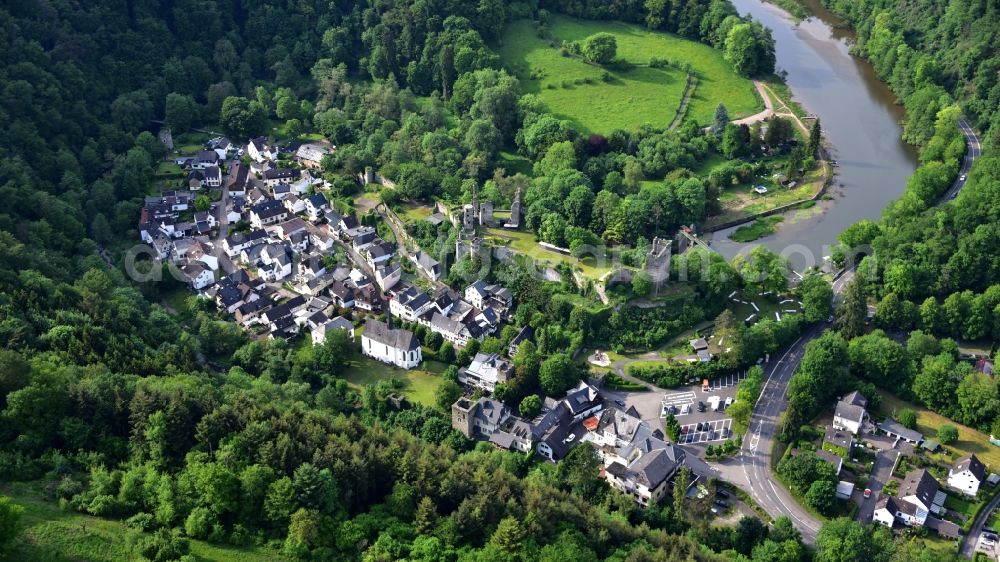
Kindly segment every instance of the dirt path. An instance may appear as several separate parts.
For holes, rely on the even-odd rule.
[[[687,108],[697,86],[697,77],[689,72],[685,92],[674,119],[668,127],[668,129],[674,129],[680,125],[687,112]]]
[[[774,115],[773,103],[772,102],[765,85],[755,79],[753,83],[765,105],[765,109],[758,113],[741,119],[732,121],[735,125],[740,125],[744,124],[749,125],[759,121],[762,121]]]

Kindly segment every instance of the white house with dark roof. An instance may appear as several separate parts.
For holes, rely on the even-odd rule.
[[[251,207],[250,216],[250,220],[251,224],[254,228],[261,229],[266,226],[278,223],[286,219],[289,214],[280,201],[276,200],[268,200]]]
[[[214,282],[214,272],[204,265],[198,262],[193,262],[181,266],[180,270],[185,277],[189,285],[195,290],[200,290],[213,284]]]
[[[890,527],[897,521],[908,526],[923,526],[928,519],[931,512],[941,510],[939,502],[943,502],[939,484],[925,469],[916,469],[908,472],[899,489],[898,497],[884,497],[876,504],[873,518],[874,522]]]
[[[204,170],[210,167],[218,167],[221,163],[221,159],[216,151],[212,150],[201,150],[191,162],[191,168],[194,170]]]
[[[315,222],[323,218],[325,211],[329,208],[329,204],[325,196],[321,194],[315,194],[305,198],[304,204],[305,206],[305,211],[309,220]]]
[[[354,340],[354,327],[352,323],[341,316],[338,316],[314,327],[311,331],[311,337],[313,345],[322,345],[326,340],[326,335],[334,330],[340,329],[345,331],[349,334],[352,341]]]
[[[265,137],[261,136],[253,139],[248,143],[247,152],[251,159],[258,163],[276,160],[278,154],[278,150],[276,146],[270,145]]]
[[[417,321],[418,318],[431,307],[433,303],[427,295],[413,286],[408,286],[405,290],[398,292],[389,304],[389,310],[390,314],[401,319],[412,322]]]
[[[374,270],[384,263],[390,260],[395,254],[395,246],[382,240],[378,240],[364,250],[364,255],[369,266]]]
[[[506,383],[511,377],[513,373],[513,364],[496,353],[490,354],[479,352],[475,356],[469,366],[458,370],[458,381],[463,384],[491,392],[495,390],[497,384]]]
[[[367,319],[362,336],[362,353],[377,360],[405,369],[410,369],[418,366],[422,360],[422,354],[419,342],[412,332],[402,329],[395,329],[383,322],[373,319]]]
[[[630,496],[641,505],[655,503],[663,497],[669,488],[669,480],[686,460],[684,451],[665,441],[660,430],[652,428],[649,423],[642,420],[634,408],[624,411],[614,408],[608,408],[584,421],[583,425],[588,432],[582,439],[594,447],[604,466],[602,476],[614,488]]]
[[[954,465],[950,468],[947,483],[949,487],[959,491],[966,495],[974,497],[977,495],[980,485],[987,479],[987,472],[985,466],[973,453],[959,458]]]
[[[441,277],[441,268],[440,263],[428,254],[421,250],[411,257],[411,259],[419,270],[421,270],[426,276],[435,281]]]
[[[627,466],[619,462],[614,462],[604,468],[604,477],[612,487],[627,495],[632,496],[638,504],[645,506],[656,503],[664,497],[670,488],[669,480],[681,466],[685,457],[684,451],[674,445],[663,442],[664,446],[643,455]]]
[[[499,285],[489,284],[482,280],[478,280],[466,288],[464,292],[465,299],[471,304],[479,309],[492,308],[496,309],[498,312],[503,313],[511,307],[513,302],[512,292],[508,289]]]
[[[263,172],[263,179],[266,186],[272,189],[279,185],[286,185],[298,180],[301,175],[301,171],[297,169],[287,168],[271,168]]]
[[[388,263],[375,270],[375,278],[376,282],[383,291],[391,290],[401,280],[401,267],[397,264]]]
[[[856,436],[860,432],[866,413],[867,399],[859,392],[853,391],[842,398],[837,404],[833,420],[833,427],[840,430],[848,431]]]

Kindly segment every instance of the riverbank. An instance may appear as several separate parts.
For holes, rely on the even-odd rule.
[[[746,224],[768,217],[803,208],[807,204],[818,200],[823,197],[834,176],[833,168],[826,155],[828,151],[825,145],[820,150],[820,156],[816,159],[814,168],[805,174],[794,187],[784,188],[762,196],[749,192],[726,203],[722,212],[707,219],[702,227],[702,231],[709,233]],[[761,95],[764,96],[768,115],[757,120],[763,120],[773,115],[791,120],[802,135],[803,139],[808,139],[812,123],[806,124],[805,120],[813,121],[802,107],[788,97],[787,101],[774,91],[780,87],[776,84],[755,82]],[[751,239],[739,237],[731,239],[737,242],[749,242],[778,231],[777,223],[771,223],[773,229]]]
[[[812,16],[798,23],[775,5],[758,0],[732,0],[740,13],[747,13],[771,29],[776,41],[777,72],[787,87],[772,85],[772,91],[780,97],[794,96],[796,102],[821,119],[829,160],[837,160],[835,175],[817,197],[816,192],[804,194],[801,198],[816,200],[812,208],[790,214],[775,233],[750,243],[736,242],[728,238],[732,227],[756,219],[748,213],[713,221],[711,234],[705,237],[714,249],[728,259],[761,244],[776,252],[785,252],[791,259],[796,270],[820,264],[843,230],[859,220],[877,220],[887,205],[901,195],[918,162],[916,150],[901,140],[901,124],[905,116],[894,95],[878,78],[870,64],[850,54],[852,34],[825,10],[813,10]]]

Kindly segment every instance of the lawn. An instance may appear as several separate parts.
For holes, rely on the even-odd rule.
[[[23,530],[4,560],[34,560],[50,562],[129,562],[135,559],[127,553],[124,537],[130,530],[120,521],[60,510],[55,503],[47,500],[40,482],[3,484],[0,491],[25,508],[22,520]],[[197,540],[190,540],[191,553],[204,562],[253,562],[282,561],[287,559],[275,551],[263,548],[241,548],[211,544]]]
[[[739,227],[729,235],[729,238],[737,242],[747,243],[772,234],[776,232],[778,223],[784,220],[781,215],[757,218],[752,224]]]
[[[763,103],[758,97],[751,81],[736,74],[729,63],[724,60],[722,52],[707,45],[669,34],[647,30],[643,27],[615,21],[607,22],[580,20],[562,16],[555,16],[551,27],[553,35],[561,39],[581,41],[592,34],[603,31],[616,35],[618,57],[635,64],[646,64],[654,56],[670,61],[689,62],[695,70],[699,81],[686,115],[701,124],[710,124],[719,103],[725,103],[732,120],[753,114],[763,109]]]
[[[183,176],[184,172],[182,168],[174,163],[172,160],[166,160],[158,163],[154,174],[159,177],[172,177]]]
[[[434,213],[434,207],[427,205],[419,205],[411,203],[406,203],[401,205],[400,212],[396,212],[406,223],[414,222],[425,219]]]
[[[676,69],[635,68],[625,71],[609,71],[612,79],[608,81],[601,80],[605,70],[575,58],[562,56],[557,48],[537,36],[533,22],[522,20],[509,25],[505,33],[501,56],[516,72],[525,92],[538,94],[554,114],[571,122],[575,128],[582,131],[607,133],[616,129],[634,129],[646,122],[663,128],[672,121],[685,91],[687,75]]]
[[[340,376],[353,386],[359,389],[367,384],[374,384],[381,380],[396,379],[403,383],[402,392],[407,398],[428,406],[435,406],[435,394],[442,381],[440,374],[447,368],[446,364],[436,361],[424,361],[419,368],[410,370],[403,370],[360,355],[356,352],[349,362],[350,366]]]
[[[499,242],[516,252],[530,257],[537,261],[554,264],[558,262],[569,262],[574,268],[579,268],[586,277],[596,280],[605,273],[611,270],[611,258],[605,258],[601,264],[595,257],[578,258],[547,249],[539,245],[536,236],[530,232],[505,230],[492,228],[487,230],[488,236],[493,237]],[[537,267],[541,269],[543,264],[539,263]]]
[[[509,176],[517,173],[521,173],[530,177],[533,175],[532,164],[530,160],[524,157],[511,152],[501,151],[498,166],[504,168]]]
[[[935,436],[939,427],[944,424],[949,424],[958,428],[959,438],[955,443],[943,446],[956,457],[973,453],[992,471],[1000,470],[1000,447],[993,445],[989,442],[989,436],[914,404],[905,401],[895,396],[883,391],[882,396],[881,413],[886,416],[891,416],[893,412],[897,412],[905,408],[913,409],[917,414],[917,425],[916,429],[926,436]]]
[[[534,23],[527,19],[508,24],[500,49],[501,57],[519,78],[525,92],[538,94],[554,114],[569,121],[581,131],[606,133],[616,129],[633,129],[644,123],[664,127],[674,119],[687,86],[687,73],[675,67],[657,69],[646,66],[634,66],[626,70],[608,70],[611,80],[602,80],[605,70],[576,58],[561,55],[559,49],[538,36]],[[600,22],[553,16],[549,31],[555,42],[581,40],[601,30],[615,35],[618,43],[618,58],[635,65],[646,65],[653,56],[673,61],[691,63],[700,79],[687,111],[687,116],[705,124],[710,123],[719,102],[725,102],[733,118],[752,114],[762,107],[749,80],[737,76],[719,52],[707,46],[671,35],[646,30],[639,26],[616,22]]]

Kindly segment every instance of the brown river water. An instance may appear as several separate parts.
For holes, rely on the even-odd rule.
[[[795,270],[821,263],[841,231],[860,219],[877,219],[886,205],[903,193],[907,180],[918,164],[916,150],[901,140],[903,109],[887,85],[880,81],[869,63],[848,53],[854,35],[838,17],[826,10],[815,0],[803,1],[814,15],[798,24],[779,8],[759,0],[731,0],[742,15],[748,13],[771,29],[776,41],[777,70],[783,73],[796,101],[808,112],[820,117],[832,158],[839,163],[833,183],[828,190],[831,200],[821,201],[813,208],[789,213],[775,234],[748,244],[734,242],[727,237],[732,228],[710,234],[710,246],[728,258],[762,244],[789,257]]]

